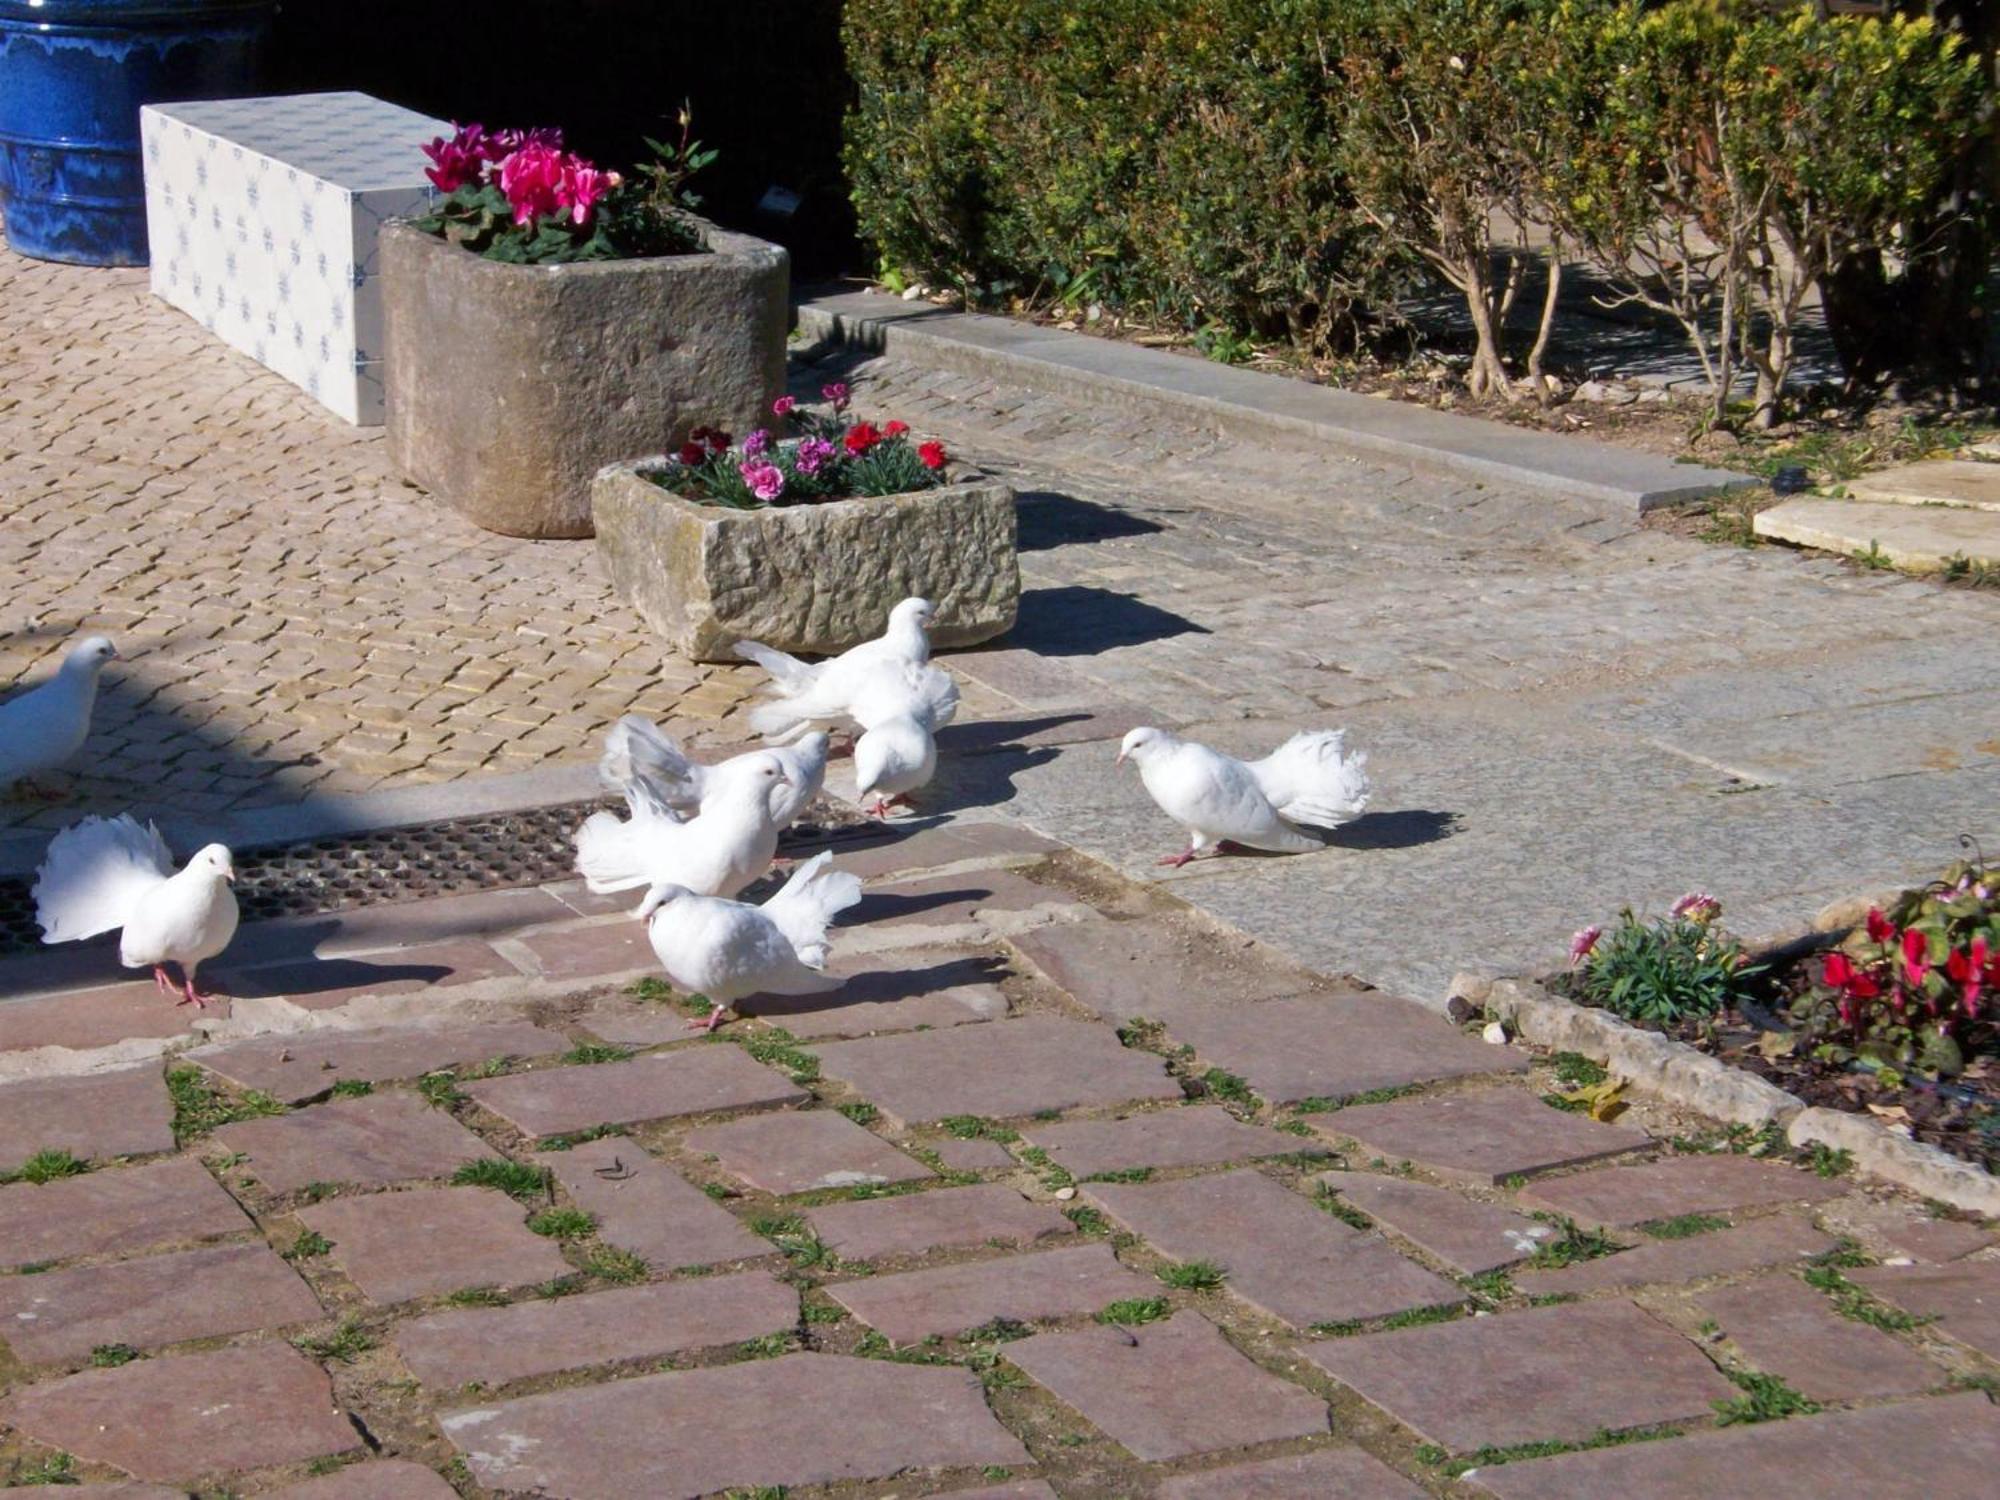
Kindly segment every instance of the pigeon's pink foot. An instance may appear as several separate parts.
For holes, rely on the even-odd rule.
[[[173,982],[167,973],[163,965],[155,965],[152,970],[157,990],[163,993],[174,994],[178,992],[178,988]]]
[[[1157,866],[1179,868],[1184,866],[1196,857],[1194,850],[1188,849],[1176,854],[1162,857],[1157,862]]]
[[[727,1006],[715,1005],[708,1017],[691,1019],[686,1023],[688,1029],[699,1029],[709,1033],[715,1032],[720,1026],[727,1009]]]

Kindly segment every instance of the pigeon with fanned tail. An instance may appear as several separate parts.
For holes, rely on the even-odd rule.
[[[767,670],[777,691],[775,697],[753,706],[748,715],[750,725],[774,743],[788,740],[816,724],[853,728],[853,704],[890,672],[927,665],[930,654],[928,633],[932,626],[935,610],[929,601],[912,596],[893,607],[884,634],[820,663],[808,663],[755,641],[739,641],[735,647],[737,654]]]
[[[793,805],[795,789],[776,754],[760,750],[710,769],[701,811],[688,820],[679,817],[645,775],[634,776],[624,787],[630,817],[622,820],[608,810],[592,814],[573,834],[578,870],[592,892],[609,893],[671,883],[703,895],[732,896],[765,873],[773,861],[781,825],[780,814]]]
[[[623,794],[632,782],[643,776],[664,806],[688,818],[702,811],[712,790],[736,774],[725,769],[749,757],[740,755],[711,766],[690,758],[677,741],[641,715],[626,715],[607,734],[606,747],[599,764],[600,778],[608,788]],[[781,827],[794,823],[819,793],[823,785],[829,750],[829,736],[816,731],[785,747],[750,753],[774,756],[784,769],[793,795],[778,810]]]
[[[1332,829],[1361,815],[1371,794],[1364,753],[1347,754],[1342,731],[1324,730],[1295,734],[1266,759],[1245,762],[1154,727],[1139,727],[1125,735],[1116,762],[1135,761],[1147,791],[1164,812],[1190,831],[1190,848],[1158,862],[1178,867],[1206,852],[1231,844],[1271,852],[1305,852],[1323,847],[1324,842],[1306,829]]]
[[[952,721],[960,699],[955,679],[934,664],[887,673],[854,702],[853,717],[862,730],[853,747],[857,791],[866,812],[885,818],[893,804],[909,804],[909,795],[929,783],[937,765],[935,731]]]
[[[239,920],[231,852],[219,843],[203,847],[176,873],[168,848],[152,823],[142,827],[127,813],[113,819],[92,816],[58,834],[47,851],[32,892],[45,943],[79,940],[121,928],[120,961],[126,968],[152,968],[157,988],[174,993],[166,964],[180,966],[182,1003],[202,1006],[206,999],[195,986],[198,965],[222,952],[234,936]]]
[[[100,635],[83,639],[69,651],[57,672],[49,679],[0,705],[0,790],[62,767],[81,751],[89,734],[102,669],[118,655],[111,641]]]
[[[843,981],[824,973],[829,950],[826,932],[835,915],[861,900],[861,882],[852,873],[830,870],[831,851],[824,851],[802,864],[777,893],[760,906],[698,894],[672,883],[653,884],[639,910],[655,952],[671,981],[686,992],[707,996],[713,1008],[708,1016],[688,1024],[713,1032],[733,1003],[755,995],[797,995],[834,991]]]

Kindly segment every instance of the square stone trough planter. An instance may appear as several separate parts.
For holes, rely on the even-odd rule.
[[[1020,589],[1014,492],[1004,483],[967,470],[945,486],[898,495],[742,510],[696,502],[670,492],[652,477],[669,467],[665,458],[609,466],[595,477],[593,500],[598,548],[616,589],[678,653],[699,661],[729,661],[735,641],[751,638],[790,653],[834,654],[880,634],[890,609],[905,596],[925,596],[938,608],[931,638],[940,647],[966,646],[1004,634],[1015,623]]]
[[[592,535],[591,477],[605,464],[661,451],[703,424],[743,432],[763,421],[784,380],[789,259],[782,247],[703,224],[708,253],[546,266],[494,262],[406,225],[391,224],[380,235],[390,458],[402,474],[484,529],[525,538],[574,538]]]

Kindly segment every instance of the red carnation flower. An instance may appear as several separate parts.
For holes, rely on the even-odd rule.
[[[908,424],[901,421],[892,419],[883,427],[883,436],[888,437],[893,437],[901,435],[909,431]]]
[[[1836,952],[1825,956],[1821,981],[1829,986],[1845,990],[1855,976],[1855,967],[1846,954]]]
[[[936,470],[942,469],[947,461],[946,451],[939,441],[929,441],[919,445],[917,452],[920,461],[927,469]]]
[[[1878,908],[1872,908],[1867,915],[1866,928],[1870,941],[1877,943],[1886,943],[1894,937],[1896,929],[1883,912]]]
[[[677,455],[678,460],[683,466],[696,467],[704,463],[709,456],[708,451],[700,444],[690,441],[680,448]]]
[[[843,445],[850,454],[857,456],[863,455],[882,440],[883,434],[867,422],[861,422],[850,428],[843,438]]]

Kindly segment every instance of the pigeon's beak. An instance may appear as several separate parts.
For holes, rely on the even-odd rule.
[[[225,869],[224,874],[225,881],[233,885],[236,881],[236,875],[233,869]]]
[[[1114,766],[1121,766],[1127,760],[1127,753],[1122,747],[1117,754],[1114,761]]]
[[[933,631],[936,623],[934,618],[928,617],[920,621],[920,627],[925,633],[929,633]]]
[[[107,659],[119,659],[120,654],[115,645],[107,643]]]

